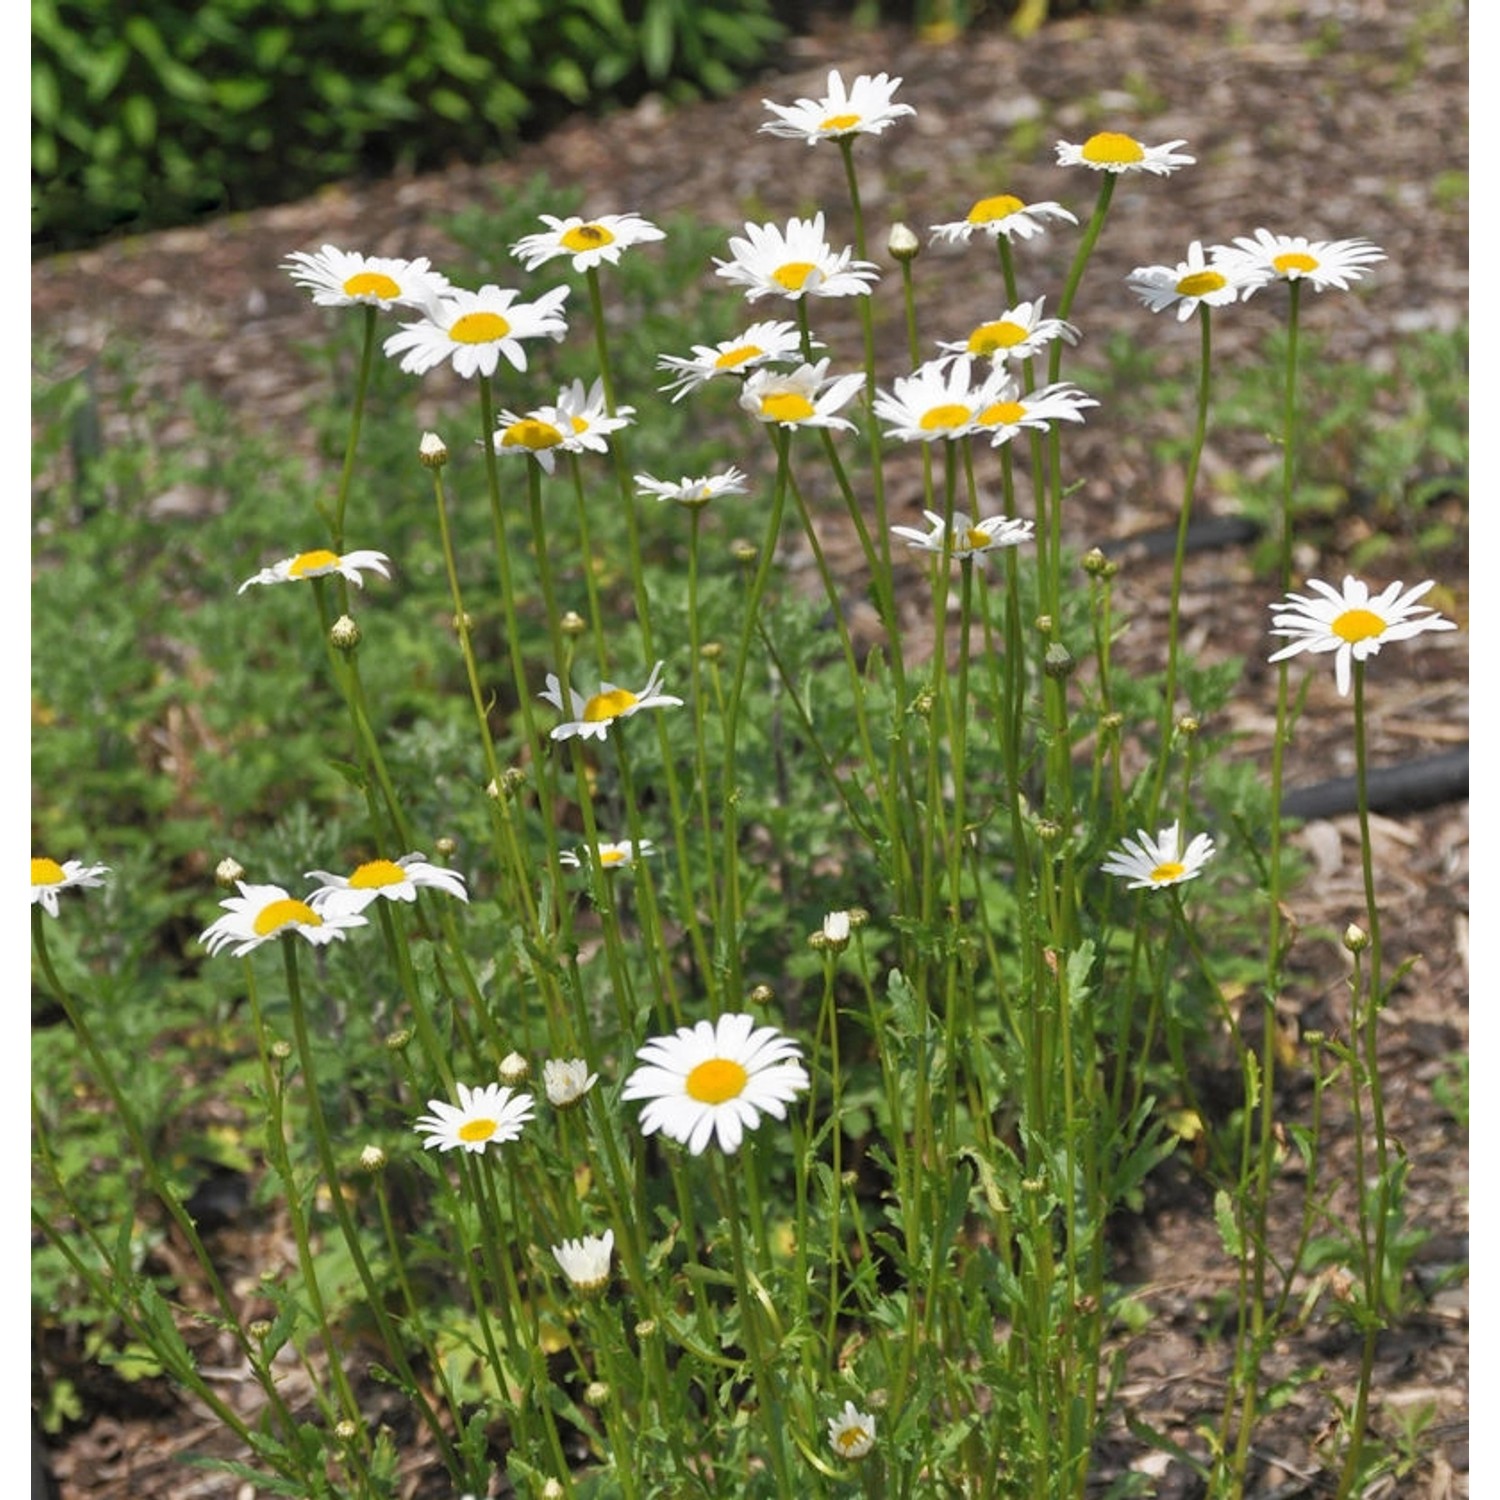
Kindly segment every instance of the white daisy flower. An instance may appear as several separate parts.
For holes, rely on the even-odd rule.
[[[747,493],[746,474],[734,466],[719,474],[694,477],[685,476],[676,482],[658,480],[648,474],[636,474],[634,478],[639,494],[653,496],[659,501],[672,501],[689,508],[700,506],[721,495]]]
[[[1025,394],[1015,378],[999,366],[980,389],[975,426],[989,433],[993,447],[1012,440],[1023,428],[1046,430],[1057,421],[1083,422],[1082,410],[1099,403],[1069,382],[1058,382]]]
[[[824,139],[838,139],[862,133],[879,134],[900,116],[916,114],[912,106],[891,102],[902,78],[890,78],[885,73],[857,76],[847,90],[839,70],[831,70],[828,76],[828,92],[820,99],[803,98],[788,107],[763,99],[764,106],[779,118],[761,125],[760,132],[782,137],[803,139],[810,145]]]
[[[232,945],[232,956],[240,957],[278,936],[294,932],[319,947],[344,938],[350,928],[366,925],[367,918],[350,911],[316,912],[309,903],[291,896],[285,889],[275,885],[254,885],[236,881],[240,895],[228,897],[220,903],[227,913],[216,920],[198,938],[212,954]]]
[[[246,580],[236,592],[241,594],[254,585],[277,584],[338,573],[359,588],[363,586],[362,572],[371,571],[389,579],[389,557],[382,552],[364,549],[338,554],[326,549],[315,549],[280,561]]]
[[[1009,241],[1029,239],[1045,232],[1044,220],[1055,219],[1076,225],[1078,221],[1072,213],[1056,202],[1046,201],[1028,204],[1013,195],[1001,194],[977,200],[964,220],[930,226],[934,239],[951,243],[966,243],[974,233],[984,233],[996,240],[1002,235]]]
[[[557,256],[571,256],[573,269],[582,273],[603,263],[617,264],[623,251],[634,244],[665,239],[665,232],[639,215],[629,213],[621,215],[603,215],[591,220],[576,216],[560,219],[544,213],[540,217],[549,229],[525,236],[509,248],[530,272]]]
[[[574,1289],[584,1295],[595,1295],[607,1286],[611,1272],[611,1259],[614,1243],[613,1230],[606,1230],[602,1237],[587,1236],[574,1240],[565,1240],[559,1245],[551,1247],[554,1258]]]
[[[829,378],[826,373],[831,361],[826,358],[815,364],[803,364],[793,371],[781,372],[766,367],[757,370],[746,379],[739,404],[759,421],[791,427],[814,426],[854,429],[854,423],[835,414],[851,400],[866,379],[861,372]]]
[[[869,1453],[874,1446],[876,1426],[874,1416],[857,1410],[852,1401],[846,1401],[842,1413],[828,1421],[829,1442],[834,1451],[841,1457],[847,1459],[859,1459]]]
[[[566,1109],[578,1104],[598,1080],[598,1074],[589,1072],[587,1063],[583,1059],[549,1060],[544,1061],[543,1070],[545,1091],[550,1104],[559,1109]]]
[[[1207,834],[1199,834],[1183,849],[1178,824],[1174,822],[1153,839],[1145,829],[1138,830],[1136,839],[1126,837],[1119,848],[1112,852],[1101,867],[1103,871],[1128,879],[1128,889],[1159,888],[1177,884],[1197,877],[1206,863],[1215,853],[1213,841]]]
[[[607,434],[627,426],[635,408],[621,405],[613,416],[607,412],[602,377],[588,390],[580,379],[560,390],[556,404],[537,408],[521,416],[506,409],[497,415],[497,427],[492,439],[497,454],[515,453],[535,458],[548,474],[554,471],[557,452],[608,451]]]
[[[568,704],[564,702],[562,686],[555,674],[548,674],[546,688],[539,696],[563,713],[571,712],[574,717],[555,726],[550,733],[552,739],[563,740],[576,736],[605,739],[612,724],[645,709],[668,706],[681,706],[682,699],[660,693],[663,662],[657,661],[645,685],[638,694],[608,682],[602,682],[597,692],[587,698],[573,689],[568,688]]]
[[[752,1015],[724,1014],[715,1022],[700,1020],[693,1028],[679,1027],[673,1036],[652,1039],[636,1052],[642,1064],[627,1077],[621,1098],[648,1100],[639,1120],[644,1135],[658,1131],[700,1155],[715,1134],[723,1152],[737,1151],[746,1128],[755,1129],[763,1112],[784,1120],[788,1104],[811,1083],[800,1061],[799,1044],[770,1026],[757,1028]]]
[[[1213,307],[1233,303],[1249,292],[1250,284],[1244,273],[1227,263],[1210,265],[1205,258],[1201,242],[1193,241],[1190,246],[1186,260],[1175,265],[1138,267],[1127,276],[1126,282],[1151,312],[1160,312],[1176,305],[1178,321],[1186,321],[1201,306]]]
[[[1019,361],[1033,357],[1050,342],[1060,339],[1070,344],[1077,344],[1079,335],[1075,326],[1060,319],[1043,316],[1045,298],[1038,298],[1005,310],[1000,317],[977,325],[964,341],[938,342],[940,348],[954,355],[991,359],[997,363],[1006,359]]]
[[[974,430],[977,392],[970,389],[971,367],[969,360],[936,360],[924,364],[910,376],[895,378],[892,392],[876,391],[874,405],[875,415],[886,424],[886,437],[911,443],[963,438]]]
[[[660,389],[673,393],[674,403],[719,375],[744,375],[756,367],[782,359],[800,359],[802,354],[801,336],[794,322],[765,321],[752,324],[745,332],[711,347],[694,345],[692,358],[664,355],[658,357],[657,368],[678,372],[675,378]],[[824,347],[813,339],[812,348]]]
[[[1331,287],[1346,291],[1353,281],[1361,279],[1371,265],[1386,258],[1383,251],[1365,238],[1313,242],[1302,236],[1275,235],[1263,227],[1256,230],[1253,237],[1236,237],[1231,245],[1217,246],[1210,252],[1214,265],[1231,270],[1248,280],[1246,298],[1274,280],[1306,281],[1319,293]]]
[[[325,306],[371,305],[384,310],[398,304],[428,308],[450,287],[447,277],[432,270],[426,256],[413,260],[367,256],[324,244],[318,252],[290,252],[281,268],[289,272],[296,284],[312,292],[314,304]]]
[[[1351,681],[1351,663],[1372,658],[1388,642],[1410,638],[1429,630],[1455,630],[1457,626],[1418,600],[1434,586],[1431,579],[1404,591],[1399,580],[1372,598],[1367,583],[1347,575],[1340,590],[1319,579],[1308,579],[1307,586],[1317,597],[1292,593],[1270,606],[1274,613],[1271,634],[1290,641],[1268,659],[1274,663],[1305,651],[1317,654],[1335,652],[1335,675],[1338,694],[1347,696]]]
[[[1175,149],[1185,144],[1185,140],[1174,140],[1158,146],[1147,146],[1129,135],[1115,132],[1102,132],[1094,135],[1079,146],[1061,141],[1056,143],[1058,165],[1081,165],[1095,170],[1119,174],[1141,171],[1166,177],[1183,166],[1195,164],[1195,158]]]
[[[914,527],[894,526],[890,530],[914,549],[958,558],[971,557],[982,560],[988,552],[1032,541],[1034,524],[1031,520],[1013,519],[999,514],[973,523],[965,512],[954,512],[951,534],[941,514],[923,510],[930,529],[926,532]]]
[[[631,865],[638,858],[650,857],[657,852],[653,840],[643,839],[637,843],[629,840],[614,842],[601,842],[598,846],[598,863],[600,868],[606,871]],[[559,862],[569,868],[581,868],[587,856],[587,850],[580,852],[574,851],[559,851]]]
[[[825,914],[822,922],[819,936],[824,946],[840,950],[846,947],[849,941],[852,923],[849,910],[835,910]]]
[[[565,430],[565,422],[555,407],[541,407],[521,415],[504,408],[497,415],[497,427],[492,436],[492,444],[497,455],[512,454],[534,458],[547,473],[555,472],[556,450],[568,451],[569,435]]]
[[[46,913],[55,918],[59,915],[58,893],[70,888],[90,888],[100,886],[110,867],[101,864],[87,866],[75,859],[61,863],[46,857],[32,857],[31,862],[31,903],[41,905]]]
[[[515,369],[525,371],[528,362],[521,340],[546,336],[560,341],[568,329],[561,310],[570,290],[565,286],[552,289],[532,303],[518,303],[516,291],[487,284],[479,290],[448,289],[422,320],[405,324],[382,344],[386,356],[400,356],[403,371],[421,374],[451,359],[456,374],[469,379],[478,374],[493,376],[502,354]]]
[[[746,237],[730,237],[731,260],[714,259],[718,275],[743,288],[750,302],[766,295],[780,295],[794,300],[806,296],[828,297],[869,294],[880,273],[874,263],[852,260],[853,251],[850,246],[835,254],[825,238],[824,216],[821,210],[810,220],[792,218],[784,231],[773,223],[745,225]]]
[[[630,405],[619,405],[610,413],[603,380],[600,376],[588,388],[580,378],[559,390],[556,410],[567,419],[570,443],[578,449],[602,453],[608,450],[607,435],[630,425],[636,409]]]
[[[466,902],[468,898],[464,878],[459,872],[428,863],[419,851],[394,860],[378,859],[360,864],[347,877],[320,870],[306,872],[307,878],[323,882],[307,898],[308,904],[318,913],[341,912],[360,912],[377,899],[415,903],[419,887],[439,890]]]
[[[477,1089],[458,1082],[458,1106],[436,1098],[428,1101],[430,1114],[418,1117],[413,1128],[425,1137],[424,1148],[446,1151],[458,1148],[474,1153],[483,1153],[488,1147],[517,1139],[534,1113],[534,1098],[528,1094],[515,1094],[505,1085],[493,1082]]]

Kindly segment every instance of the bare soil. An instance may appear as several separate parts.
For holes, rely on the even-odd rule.
[[[1451,184],[1467,167],[1467,35],[1460,5],[1372,0],[1169,0],[1110,17],[1055,22],[1024,42],[986,26],[946,43],[831,20],[789,46],[781,70],[730,98],[670,112],[656,100],[602,119],[579,117],[510,160],[402,180],[342,185],[303,202],[38,263],[33,269],[33,332],[82,368],[115,339],[139,344],[138,386],[167,396],[196,381],[251,421],[295,437],[308,371],[282,352],[306,332],[307,302],[277,267],[288,251],[323,244],[445,261],[436,220],[464,201],[487,201],[540,173],[585,188],[589,213],[636,211],[656,220],[682,210],[736,233],[746,218],[779,219],[826,204],[836,240],[846,193],[838,153],[760,135],[764,100],[820,94],[828,70],[897,73],[916,117],[860,145],[860,181],[874,246],[897,218],[919,228],[963,216],[974,199],[999,190],[1086,206],[1092,193],[1052,165],[1052,144],[1114,127],[1152,142],[1185,139],[1199,164],[1166,180],[1124,184],[1073,315],[1090,342],[1120,331],[1151,340],[1186,367],[1197,357],[1194,328],[1149,321],[1120,284],[1133,266],[1179,260],[1191,238],[1216,243],[1260,226],[1320,238],[1368,236],[1389,256],[1357,293],[1306,298],[1306,326],[1330,356],[1388,368],[1403,337],[1467,321],[1467,198]],[[1375,819],[1389,964],[1413,961],[1388,1010],[1381,1048],[1391,1129],[1411,1161],[1407,1218],[1428,1235],[1411,1264],[1412,1312],[1379,1343],[1374,1428],[1385,1439],[1419,1425],[1411,1467],[1369,1493],[1429,1500],[1468,1495],[1467,1134],[1433,1094],[1468,1040],[1467,799]],[[1118,1418],[1099,1450],[1099,1489],[1128,1469],[1148,1474],[1160,1500],[1200,1495],[1188,1467],[1133,1437],[1126,1419],[1144,1421],[1190,1447],[1222,1402],[1229,1345],[1209,1334],[1230,1270],[1206,1233],[1205,1195],[1186,1163],[1168,1169],[1122,1243],[1123,1271],[1153,1315],[1125,1349]],[[206,1416],[162,1390],[130,1390],[102,1386],[86,1420],[45,1454],[65,1500],[182,1500],[250,1495],[238,1481],[181,1464],[184,1454],[225,1451]],[[1291,1032],[1347,1029],[1347,959],[1335,936],[1363,910],[1356,820],[1346,814],[1307,823],[1298,835],[1316,873],[1290,900],[1301,933],[1282,1014]],[[1256,1449],[1254,1495],[1271,1500],[1332,1494],[1334,1401],[1349,1401],[1358,1357],[1354,1339],[1323,1317],[1276,1354],[1286,1372],[1317,1362],[1322,1375],[1289,1393]],[[1066,509],[1070,543],[1101,546],[1175,523],[1183,476],[1152,459],[1151,435],[1100,422],[1068,436],[1069,468],[1085,481]],[[1190,651],[1203,660],[1243,657],[1249,688],[1230,719],[1243,753],[1265,755],[1271,728],[1264,628],[1268,586],[1245,547],[1195,555],[1184,605]],[[1373,761],[1394,766],[1468,744],[1467,630],[1383,654],[1372,709]],[[1352,771],[1346,707],[1320,673],[1288,765],[1293,786]],[[923,281],[925,324],[964,331],[988,313],[990,264],[971,251],[927,251],[946,273]],[[1442,611],[1467,626],[1467,547],[1424,558],[1401,535],[1381,564],[1384,578],[1440,577]],[[1170,560],[1140,555],[1121,574],[1119,604],[1142,644],[1162,639]],[[1356,498],[1297,551],[1298,574],[1337,578],[1374,524]],[[1264,442],[1245,435],[1211,438],[1198,489],[1202,515],[1224,508],[1225,477],[1237,466],[1266,463]],[[1216,357],[1227,361],[1263,335],[1269,314],[1216,320]],[[917,520],[915,472],[892,490],[893,520]],[[1289,1068],[1288,1109],[1305,1096],[1305,1046]],[[105,377],[100,392],[105,426],[129,419]],[[1334,1141],[1329,1180],[1350,1175],[1347,1131]],[[406,1494],[438,1495],[415,1451]],[[905,369],[900,320],[890,318],[888,370]],[[226,1230],[225,1255],[254,1266],[257,1248]],[[1462,537],[1464,501],[1439,499]]]

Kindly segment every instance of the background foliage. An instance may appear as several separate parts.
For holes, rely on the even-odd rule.
[[[572,109],[616,109],[655,89],[673,100],[728,92],[774,60],[778,43],[813,20],[814,9],[798,0],[208,0],[147,0],[124,7],[109,0],[32,0],[32,248],[40,253],[83,247],[115,233],[155,231],[220,211],[242,211],[308,194],[320,185],[355,175],[433,169],[457,159],[482,160],[544,131]],[[897,0],[854,6],[861,18],[904,20],[938,34],[992,16],[1027,29],[1048,15],[1048,0]],[[1052,11],[1102,8],[1098,0],[1062,0]]]

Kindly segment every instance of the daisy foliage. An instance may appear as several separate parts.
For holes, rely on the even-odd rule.
[[[1269,662],[1278,662],[1304,652],[1334,655],[1335,681],[1340,696],[1348,696],[1353,664],[1375,656],[1384,644],[1414,637],[1424,632],[1454,630],[1456,625],[1431,608],[1418,602],[1434,585],[1431,579],[1407,589],[1398,580],[1374,596],[1365,582],[1348,575],[1339,589],[1320,579],[1308,579],[1309,594],[1292,593],[1270,606],[1273,613],[1271,634],[1289,642],[1270,656]]]
[[[635,1053],[641,1064],[627,1077],[621,1098],[647,1101],[639,1120],[643,1134],[660,1132],[698,1156],[715,1137],[724,1153],[736,1152],[747,1129],[756,1129],[763,1113],[784,1120],[788,1104],[811,1085],[800,1059],[800,1045],[771,1026],[757,1026],[752,1016],[728,1012],[713,1022],[701,1020],[691,1027],[678,1027],[673,1035],[651,1039]]]

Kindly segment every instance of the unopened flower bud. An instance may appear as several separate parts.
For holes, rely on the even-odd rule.
[[[226,888],[234,885],[243,878],[245,871],[243,866],[230,856],[220,861],[215,870],[215,879],[218,884]]]
[[[634,1326],[634,1334],[638,1340],[645,1341],[655,1336],[658,1330],[658,1326],[656,1320],[648,1318],[638,1321]]]
[[[559,628],[564,635],[575,637],[582,635],[587,628],[586,622],[580,614],[573,610],[569,610],[563,614],[559,622]]]
[[[451,858],[456,851],[457,843],[452,836],[440,836],[435,842],[434,846],[437,854],[444,859]]]
[[[748,997],[751,1003],[762,1006],[770,1004],[775,998],[774,991],[771,986],[763,983],[755,986],[749,993]]]
[[[1053,842],[1060,838],[1063,830],[1060,824],[1052,819],[1039,818],[1034,821],[1034,827],[1037,837],[1044,842]]]
[[[257,1319],[250,1322],[246,1327],[246,1331],[250,1336],[258,1341],[264,1341],[269,1335],[272,1329],[272,1323],[265,1319]]]
[[[1100,548],[1094,547],[1089,550],[1081,560],[1081,565],[1084,571],[1091,576],[1098,577],[1106,576],[1110,566],[1109,560]]]
[[[1075,659],[1067,647],[1060,642],[1054,642],[1048,645],[1044,657],[1043,668],[1046,675],[1056,680],[1063,680],[1071,675],[1076,665]]]
[[[754,562],[758,554],[758,549],[753,542],[743,539],[737,539],[730,544],[731,555],[738,561],[742,563]]]
[[[411,1028],[402,1028],[388,1035],[385,1040],[385,1045],[389,1051],[398,1053],[404,1051],[410,1044],[413,1034]]]
[[[432,432],[425,432],[420,440],[419,451],[420,462],[427,468],[440,468],[448,462],[449,454],[447,447],[440,437]]]
[[[355,620],[347,614],[339,617],[330,628],[329,637],[331,644],[337,649],[344,652],[350,652],[357,648],[362,638],[362,634]]]
[[[384,1170],[387,1164],[387,1156],[385,1151],[377,1145],[367,1145],[361,1150],[359,1161],[361,1169],[370,1173],[377,1173]]]
[[[849,909],[847,913],[851,929],[861,928],[869,922],[870,916],[867,910],[861,907],[854,907]]]
[[[341,1443],[351,1443],[358,1436],[359,1428],[357,1424],[350,1419],[339,1420],[333,1430],[334,1435]]]
[[[722,658],[724,648],[721,642],[714,641],[704,643],[700,648],[700,656],[703,660],[712,662]]]
[[[822,936],[827,946],[837,951],[844,949],[848,944],[850,932],[850,921],[849,914],[845,909],[825,914],[822,925]]]
[[[587,1405],[596,1409],[605,1405],[610,1401],[612,1393],[609,1385],[601,1381],[592,1381],[585,1387],[584,1400]]]
[[[1054,624],[1053,617],[1047,614],[1036,616],[1035,625],[1036,632],[1046,637],[1052,633]]]
[[[1359,925],[1351,923],[1345,930],[1342,941],[1347,951],[1355,954],[1363,952],[1368,947],[1370,942],[1369,935]]]
[[[498,1071],[499,1080],[508,1087],[515,1088],[528,1079],[530,1072],[528,1060],[516,1051],[512,1051],[502,1059]]]
[[[287,1061],[292,1055],[292,1044],[284,1040],[277,1040],[272,1043],[269,1049],[271,1057],[278,1061]]]
[[[450,623],[455,633],[461,636],[466,636],[472,632],[473,624],[472,616],[466,611],[459,611],[452,616]]]
[[[895,260],[908,262],[916,258],[921,248],[920,240],[907,224],[898,220],[890,228],[887,244],[888,251]]]
[[[1201,721],[1193,715],[1183,715],[1177,720],[1176,729],[1179,735],[1188,738],[1195,737],[1201,730]]]
[[[563,1500],[566,1492],[561,1482],[554,1478],[549,1478],[544,1484],[541,1492],[542,1500]]]

